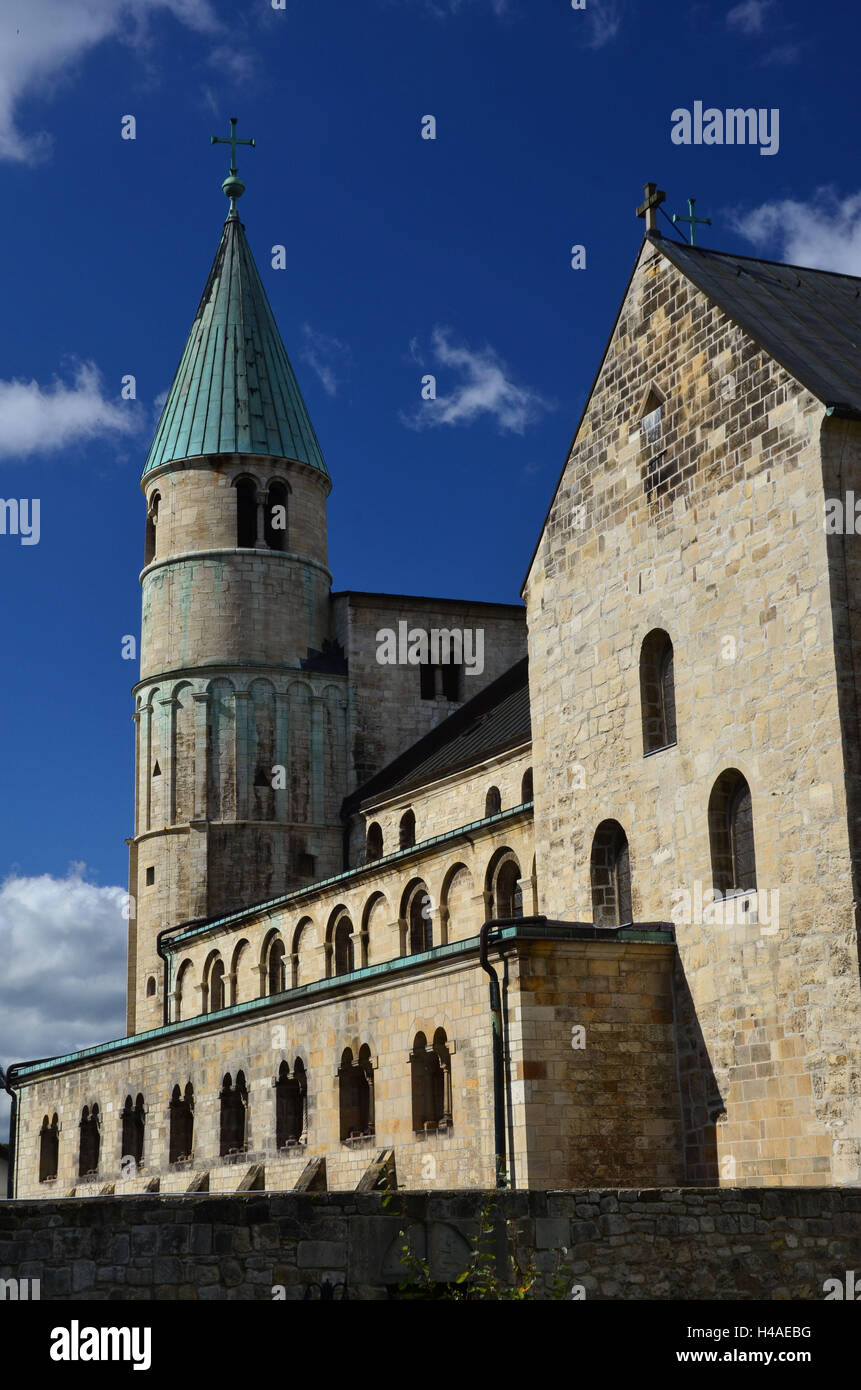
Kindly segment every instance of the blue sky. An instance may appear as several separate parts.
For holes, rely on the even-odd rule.
[[[120,658],[124,635],[138,634],[144,518],[139,474],[221,232],[227,150],[208,144],[234,114],[257,148],[240,151],[243,220],[335,483],[329,505],[330,559],[337,587],[514,601],[644,231],[633,212],[648,178],[667,190],[667,210],[685,212],[689,195],[714,222],[702,244],[861,273],[861,176],[856,173],[858,20],[843,6],[775,0],[649,6],[628,0],[472,0],[288,0],[283,11],[262,0],[0,0],[0,162],[3,178],[3,332],[0,336],[0,496],[41,500],[39,544],[0,534],[3,753],[0,810],[0,935],[8,969],[0,991],[0,1062],[96,1041],[121,1031],[125,925],[118,912],[132,821],[132,662]],[[779,110],[779,149],[673,144],[672,111],[695,105]],[[419,389],[424,372],[437,376],[438,400],[424,410]],[[270,268],[270,247],[287,246],[287,269]],[[137,400],[121,400],[121,378],[135,375]],[[586,269],[571,269],[572,245],[585,246]],[[436,140],[421,139],[423,116],[436,117]],[[136,139],[121,139],[123,116],[135,116]]]

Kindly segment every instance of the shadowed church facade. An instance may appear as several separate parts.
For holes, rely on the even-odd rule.
[[[291,1189],[857,1184],[861,1175],[859,928],[859,542],[826,522],[829,506],[861,483],[861,364],[851,342],[861,327],[860,281],[671,243],[657,233],[653,213],[516,606],[332,590],[325,531],[330,477],[237,213],[242,186],[232,164],[225,228],[142,475],[146,522],[140,679],[135,694],[136,771],[126,1037],[67,1056],[10,1067],[14,1195]],[[454,662],[380,664],[378,634],[405,622],[409,632],[483,633],[484,668],[469,675]]]

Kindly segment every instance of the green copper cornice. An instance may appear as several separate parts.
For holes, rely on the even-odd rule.
[[[226,219],[222,237],[143,471],[144,475],[170,461],[211,454],[242,453],[297,459],[328,475],[323,456],[235,207]]]

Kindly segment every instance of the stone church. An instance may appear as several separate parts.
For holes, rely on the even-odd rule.
[[[14,1196],[385,1188],[845,1185],[861,1181],[859,929],[861,545],[854,532],[854,488],[861,498],[861,280],[689,246],[659,234],[653,211],[522,587],[522,602],[493,604],[332,589],[325,530],[330,476],[236,210],[242,187],[233,169],[224,186],[231,208],[141,479],[146,511],[140,680],[135,689],[136,787],[130,870],[127,1036],[79,1052],[10,1067]],[[482,637],[483,663],[465,668],[466,636]],[[383,632],[397,634],[401,660],[379,660]]]

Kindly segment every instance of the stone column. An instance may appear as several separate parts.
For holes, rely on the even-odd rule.
[[[284,692],[275,692],[275,727],[274,734],[275,764],[285,767],[285,783],[289,777],[289,695]],[[275,788],[275,807],[274,818],[276,822],[283,824],[289,820],[289,782],[283,789]]]
[[[251,705],[250,693],[246,691],[234,691],[234,760],[236,821],[246,821],[249,817],[249,777],[250,773],[249,760],[250,737],[249,732],[249,717]]]
[[[209,694],[204,692],[192,694],[195,713],[195,776],[194,799],[194,820],[206,822],[208,809],[208,774],[207,733]]]

